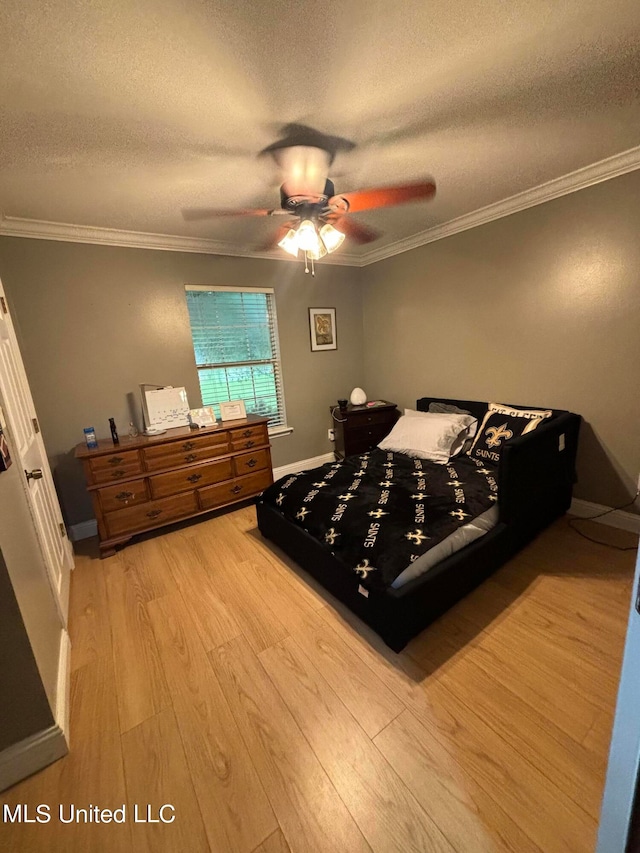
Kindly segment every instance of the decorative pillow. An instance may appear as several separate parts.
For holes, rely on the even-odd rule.
[[[497,412],[501,414],[506,414],[512,417],[517,417],[533,419],[545,419],[551,417],[553,413],[552,410],[521,409],[501,404],[490,402],[488,405],[488,412]]]
[[[519,409],[494,403],[489,403],[487,411],[474,442],[468,452],[470,456],[495,464],[499,462],[500,456],[504,442],[510,439],[533,431],[544,419],[552,416],[552,410],[529,410]]]
[[[391,431],[378,445],[379,449],[401,452],[413,457],[428,459],[441,464],[446,464],[450,458],[461,450],[468,435],[469,428],[477,425],[477,420],[471,415],[419,413],[420,417],[409,415],[400,417]]]

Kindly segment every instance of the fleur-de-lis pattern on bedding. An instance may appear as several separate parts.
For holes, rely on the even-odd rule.
[[[497,427],[489,427],[486,431],[486,440],[487,446],[492,448],[500,446],[503,440],[507,440],[513,437],[513,431],[507,428],[507,424],[506,422]]]
[[[457,457],[445,466],[402,454],[377,449],[360,456],[347,457],[342,463],[332,463],[279,480],[267,489],[260,498],[319,541],[351,573],[355,585],[361,584],[370,589],[388,587],[407,566],[462,525],[468,523],[494,505],[497,498],[497,469],[481,460],[467,456]]]

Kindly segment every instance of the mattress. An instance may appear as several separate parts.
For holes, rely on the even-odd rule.
[[[474,520],[459,528],[412,563],[402,572],[391,585],[394,589],[400,588],[412,580],[424,574],[440,562],[485,534],[497,524],[499,513],[498,505],[494,504],[491,508],[483,513]]]

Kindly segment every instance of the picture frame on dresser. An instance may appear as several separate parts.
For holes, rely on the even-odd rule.
[[[246,418],[246,409],[244,400],[237,400],[220,402],[219,404],[221,415],[221,420],[223,421],[238,420],[236,419]]]
[[[189,415],[190,424],[194,427],[199,428],[216,425],[217,420],[212,406],[204,406],[199,408],[191,409]]]

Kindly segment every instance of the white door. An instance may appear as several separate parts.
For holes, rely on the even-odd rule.
[[[624,853],[629,850],[629,835],[634,819],[634,809],[640,808],[638,793],[640,757],[640,553],[637,558],[633,590],[611,742],[608,767],[600,819],[597,853]]]
[[[43,559],[63,623],[67,623],[70,572],[73,567],[73,552],[67,536],[35,410],[4,291],[0,281],[0,393],[4,402],[4,414],[8,425],[13,459],[23,472],[22,479]]]

